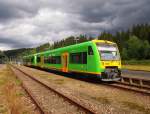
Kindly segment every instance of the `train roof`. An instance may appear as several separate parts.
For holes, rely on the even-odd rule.
[[[114,44],[116,43],[106,40],[91,40],[93,41],[82,42],[84,43],[75,44],[67,46],[64,47],[51,50],[49,50],[41,52],[34,54],[33,54],[26,56],[23,57],[31,57],[36,55],[40,55],[52,52],[57,51],[66,50],[64,49],[76,47],[78,46],[90,44],[95,43],[105,43]]]

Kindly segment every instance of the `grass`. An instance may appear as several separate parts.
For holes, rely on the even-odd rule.
[[[25,93],[21,92],[17,92],[16,95],[17,96],[25,96]]]
[[[15,80],[16,85],[21,85],[22,83],[22,81],[18,79]]]
[[[93,94],[88,94],[81,92],[80,91],[80,95],[84,96],[86,99],[86,97],[97,101],[101,103],[102,104],[111,104],[111,101],[105,96],[98,96],[98,97],[91,95]]]
[[[2,85],[6,82],[4,80],[0,80],[0,85]]]
[[[150,67],[150,60],[124,60],[123,59],[122,64],[127,65],[141,65],[148,66],[149,65]]]
[[[122,68],[125,69],[133,70],[137,70],[150,71],[150,60],[123,60],[122,63]]]
[[[1,110],[0,108],[0,113],[4,114],[5,112],[6,114],[7,110],[6,108],[2,108]]]
[[[150,64],[149,66],[145,65],[122,65],[122,69],[136,70],[150,71]]]
[[[139,105],[139,104],[127,101],[125,101],[121,103],[132,110],[137,110],[144,113],[145,114],[150,114],[150,107],[149,109],[144,107],[145,106]]]
[[[7,107],[1,104],[0,105],[0,114],[4,114],[7,113],[8,109],[6,108]]]
[[[9,81],[13,82],[18,85],[20,85],[22,82],[20,80],[16,79],[13,72],[12,73],[9,67],[6,68],[2,70],[4,71],[0,71],[0,79],[1,77],[0,81],[0,85],[3,85]]]
[[[111,103],[107,97],[91,97],[91,98],[100,102],[103,104],[111,104]]]
[[[0,71],[0,86],[2,86],[7,82],[8,78],[9,77],[4,76],[9,74],[6,73],[8,73],[6,69],[2,70],[4,71]]]
[[[64,79],[57,79],[55,80],[54,80],[56,84],[64,84]]]
[[[86,87],[85,86],[80,84],[79,86],[82,88]]]
[[[17,91],[15,85],[16,84],[11,83],[7,83],[4,87],[4,91],[3,89],[6,98],[8,102],[9,108],[11,111],[11,113],[17,114],[21,114],[21,113],[23,109],[22,105],[19,98],[18,98],[16,94],[18,93],[16,93]]]
[[[6,102],[7,105],[8,103],[7,107],[0,108],[0,113],[7,114],[7,112],[10,112],[12,114],[22,114],[26,111],[29,110],[25,108],[23,103],[21,99],[21,98],[23,95],[23,93],[18,88],[21,83],[22,82],[15,78],[15,77],[13,73],[10,69],[11,68],[7,67],[5,68],[1,71],[0,72],[0,88],[3,95],[5,99],[5,103],[4,101],[3,104],[4,106]]]

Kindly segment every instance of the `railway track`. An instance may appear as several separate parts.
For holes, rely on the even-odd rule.
[[[16,67],[11,65],[11,68],[13,72],[14,72],[18,79],[19,78],[22,82],[22,84],[25,89],[28,93],[29,95],[37,106],[41,112],[41,114],[46,114],[57,113],[62,114],[60,113],[65,113],[67,112],[62,112],[64,111],[62,107],[65,107],[65,110],[69,111],[67,113],[76,114],[97,114],[95,110],[90,107],[84,106],[84,105],[79,103],[79,102],[72,99],[67,96],[66,96],[62,93],[58,91],[44,83],[32,76],[28,74],[20,69]],[[60,109],[60,108],[55,110],[53,105],[57,104],[57,107],[61,107],[62,108],[61,112],[56,112],[56,110],[59,111]],[[43,96],[40,100],[37,96],[37,94]],[[51,105],[45,106],[44,106],[46,103]],[[41,94],[42,92],[43,90],[45,94]],[[38,88],[39,89],[35,88],[33,88],[37,86]],[[49,103],[54,102],[51,104]],[[31,86],[32,88],[32,89],[30,88]],[[60,102],[60,104],[57,103]],[[37,92],[38,91],[40,92]],[[73,112],[70,112],[71,111]]]
[[[107,84],[104,85],[108,85],[112,87],[116,87],[122,89],[129,90],[127,91],[132,91],[148,95],[150,95],[150,80],[136,78],[130,77],[122,77],[120,81],[115,81],[115,83]]]
[[[114,82],[116,83],[103,83],[99,82],[102,84],[110,87],[113,87],[129,91],[133,91],[139,93],[147,95],[150,95],[150,80],[146,79],[137,78],[133,77],[128,77],[122,76],[121,80],[119,81]]]

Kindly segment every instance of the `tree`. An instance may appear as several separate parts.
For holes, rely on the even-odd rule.
[[[121,52],[121,58],[124,60],[128,60],[129,59],[128,54],[128,52],[126,48],[123,48]]]
[[[143,41],[142,45],[143,44],[140,49],[139,51],[140,55],[140,59],[148,59],[150,52],[150,46],[148,41],[147,40]]]
[[[104,31],[104,32],[101,33],[98,37],[99,40],[106,40],[113,41],[113,37],[115,37],[110,33],[108,33]]]
[[[140,56],[141,52],[140,54],[139,52],[142,46],[142,43],[140,39],[136,36],[131,36],[128,41],[127,44],[128,42],[128,54],[130,58],[136,58],[134,59],[138,58],[139,60]]]
[[[111,41],[116,42],[120,51],[123,60],[124,59],[150,59],[150,24],[136,24],[138,25],[133,25],[132,27],[125,31],[120,31],[120,30],[113,34],[106,31],[102,32],[98,37],[99,40],[107,40]],[[71,45],[76,44],[76,40],[74,39],[78,38],[77,43],[85,42],[86,41],[92,40],[94,39],[93,36],[90,36],[82,34],[78,36],[71,36],[55,42],[51,45],[48,44],[50,43],[46,43],[37,47],[33,48],[25,48],[13,50],[4,51],[4,54],[9,57],[13,56],[17,57],[18,56],[22,56],[32,54],[50,49],[54,49]]]

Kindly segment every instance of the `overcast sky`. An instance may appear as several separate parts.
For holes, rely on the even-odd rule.
[[[34,47],[42,44],[48,42],[52,43],[53,42],[67,37],[72,35],[87,34],[97,35],[101,32],[105,30],[106,31],[115,31],[128,28],[132,26],[133,24],[148,23],[150,22],[150,0],[0,0],[0,50],[4,50],[18,48],[30,47]]]

